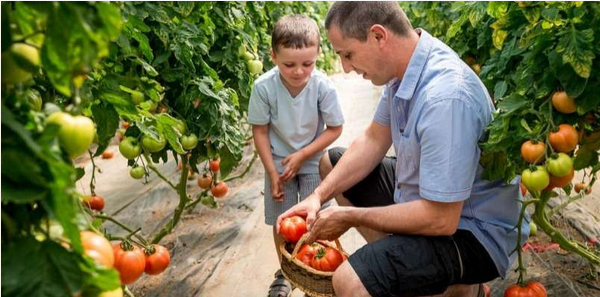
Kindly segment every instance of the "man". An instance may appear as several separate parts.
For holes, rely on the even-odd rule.
[[[485,87],[474,72],[447,46],[421,29],[414,30],[396,2],[335,2],[329,12],[326,21],[329,39],[340,57],[345,72],[355,71],[376,85],[386,85],[372,123],[345,151],[339,148],[332,149],[320,160],[320,171],[325,179],[308,198],[278,217],[278,224],[284,218],[294,215],[306,215],[310,233],[307,241],[336,238],[352,227],[356,227],[368,242],[337,269],[332,279],[337,296],[420,296],[440,294],[444,296],[483,296],[482,283],[507,274],[514,257],[509,255],[516,245],[517,231],[515,227],[520,209],[518,185],[481,179],[483,168],[479,165],[480,151],[477,144],[492,116],[493,106]],[[334,196],[340,206],[319,211],[321,205]],[[384,156],[393,143],[397,158]],[[523,223],[523,240],[527,240],[528,225]]]

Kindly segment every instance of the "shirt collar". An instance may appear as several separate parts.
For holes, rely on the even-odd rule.
[[[407,68],[403,78],[402,79],[396,78],[392,80],[388,83],[388,87],[394,87],[399,83],[400,85],[395,93],[394,97],[397,97],[406,100],[410,100],[413,96],[419,80],[423,71],[424,66],[428,58],[433,41],[433,37],[423,29],[419,28],[415,30],[420,33],[420,37],[416,47],[411,57]]]

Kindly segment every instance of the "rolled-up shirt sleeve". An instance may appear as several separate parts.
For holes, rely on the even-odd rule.
[[[384,126],[391,126],[391,110],[389,99],[389,92],[390,92],[388,87],[386,87],[383,92],[381,96],[374,116],[373,120],[378,123]]]

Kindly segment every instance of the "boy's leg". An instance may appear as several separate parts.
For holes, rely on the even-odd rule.
[[[343,193],[335,198],[339,206],[352,206],[365,207],[390,205],[394,203],[393,196],[394,190],[395,168],[395,158],[391,157],[385,157],[379,165],[366,177],[361,181]],[[321,158],[319,166],[321,177],[324,179],[337,163],[346,149],[337,147],[331,149]],[[367,242],[372,242],[387,235],[387,234],[367,228],[356,228]]]
[[[275,225],[277,216],[297,203],[298,199],[298,182],[296,177],[292,179],[283,185],[284,197],[283,202],[273,200],[271,192],[271,186],[270,179],[265,175],[264,200],[265,224],[273,226],[273,234],[275,249],[279,263],[281,263],[282,257],[279,248],[280,245],[283,241],[283,239],[276,231]],[[275,279],[271,284],[269,290],[269,296],[277,297],[278,296],[287,297],[293,289],[292,285],[283,277],[279,269],[275,274]]]

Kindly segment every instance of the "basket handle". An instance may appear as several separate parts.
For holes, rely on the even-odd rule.
[[[290,258],[287,260],[291,263],[295,257],[296,259],[296,256],[299,251],[299,250],[306,240],[307,236],[308,238],[308,233],[304,233],[298,241],[295,246]],[[334,241],[339,252],[345,255],[345,251],[344,251],[338,238],[337,237]]]

